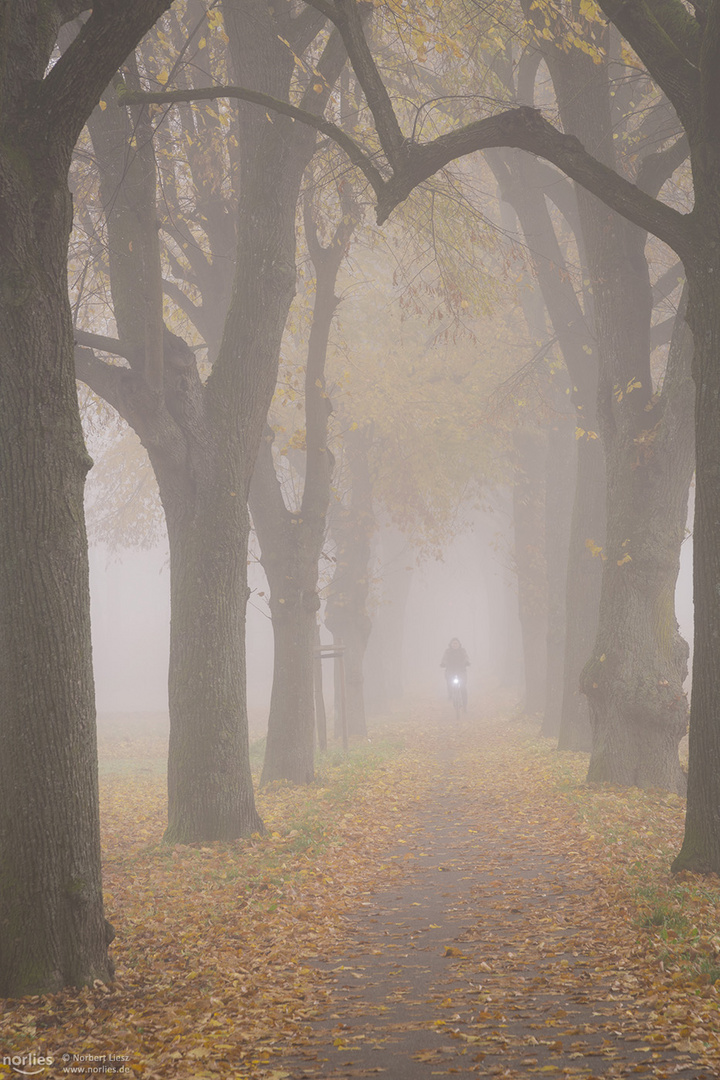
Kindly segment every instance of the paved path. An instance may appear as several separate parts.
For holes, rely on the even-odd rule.
[[[288,1058],[273,1062],[273,1076],[335,1080],[380,1074],[391,1080],[420,1080],[466,1073],[516,1079],[537,1076],[578,1078],[621,1077],[713,1079],[717,1074],[704,1071],[690,1054],[666,1044],[661,1026],[641,998],[640,986],[626,955],[635,934],[629,926],[627,940],[608,942],[603,933],[605,910],[601,883],[547,817],[547,807],[535,810],[516,789],[517,808],[508,814],[510,791],[501,776],[482,775],[482,764],[464,757],[467,740],[451,733],[438,741],[437,770],[418,808],[417,817],[392,856],[404,866],[399,882],[371,895],[348,926],[347,954],[324,965],[333,988],[328,1013],[315,1023],[307,1043]]]

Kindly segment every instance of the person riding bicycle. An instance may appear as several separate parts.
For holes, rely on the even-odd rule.
[[[470,664],[467,653],[457,638],[453,638],[444,653],[440,666],[445,668],[445,674],[449,699],[452,696],[453,679],[459,678],[462,696],[463,711],[467,709],[467,668]]]

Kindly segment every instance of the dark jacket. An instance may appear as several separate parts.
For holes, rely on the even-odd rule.
[[[457,673],[464,674],[466,669],[470,663],[467,653],[463,647],[455,648],[448,647],[445,652],[441,662],[441,666],[446,668],[446,673]]]

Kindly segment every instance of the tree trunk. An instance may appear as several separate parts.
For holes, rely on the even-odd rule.
[[[587,699],[580,688],[580,676],[596,642],[602,575],[602,555],[606,529],[605,468],[604,451],[600,440],[583,437],[578,442],[577,473],[567,568],[567,591],[563,693],[558,748],[569,751],[590,751],[592,739]]]
[[[720,356],[720,263],[717,240],[711,239],[703,260],[687,265],[689,292],[688,321],[693,332],[695,347],[693,374],[695,386],[696,483],[693,541],[695,626],[689,742],[687,809],[683,844],[672,866],[673,872],[689,871],[720,874],[720,724],[718,720],[718,701],[720,622],[720,547],[718,540],[720,513]]]
[[[547,467],[545,485],[545,556],[547,579],[547,645],[546,690],[542,730],[544,736],[557,738],[559,734],[565,681],[564,677],[566,646],[567,575],[577,463],[577,441],[574,436],[572,419],[559,415],[556,424],[548,428]]]
[[[286,589],[284,597],[270,599],[275,647],[275,656],[267,742],[261,784],[276,779],[286,779],[298,784],[310,784],[314,779],[314,726],[315,713],[313,663],[313,648],[319,599],[315,590],[308,592]]]
[[[688,457],[665,426],[666,403],[653,394],[650,331],[653,304],[645,248],[647,233],[607,209],[595,197],[580,189],[577,196],[583,243],[593,291],[599,367],[597,416],[606,458],[607,533],[603,549],[603,567],[597,637],[580,679],[580,690],[587,694],[593,747],[589,775],[590,779],[682,790],[684,783],[676,749],[684,726],[683,645],[675,641],[674,588],[684,524],[678,529],[674,509],[665,514],[665,496],[658,477],[674,485],[673,470],[689,484]],[[598,64],[580,52],[548,47],[547,57],[565,129],[581,138],[593,125],[597,157],[611,165],[616,165],[612,104],[607,63]],[[642,183],[661,186],[664,176],[660,165]]]
[[[623,425],[617,414],[624,403],[615,391],[614,431],[606,441],[609,491],[607,539],[598,638],[592,658],[582,674],[582,686],[589,700],[594,742],[587,779],[685,792],[685,778],[679,763],[677,747],[687,728],[687,705],[683,685],[687,672],[688,648],[678,631],[674,608],[674,596],[687,515],[688,492],[694,465],[692,363],[693,343],[682,314],[678,316],[662,392],[656,402],[648,396],[645,426]],[[627,348],[626,327],[618,318],[619,348]]]
[[[261,447],[250,491],[250,505],[261,549],[261,559],[270,587],[270,604],[274,637],[274,670],[266,749],[261,783],[279,779],[308,784],[314,779],[314,694],[313,655],[320,599],[317,591],[318,565],[325,536],[333,462],[327,443],[327,423],[332,407],[325,390],[324,372],[330,331],[338,300],[334,293],[338,273],[360,215],[346,185],[339,193],[341,216],[330,243],[324,248],[320,243],[309,200],[305,204],[305,234],[316,274],[316,286],[305,373],[305,472],[302,497],[297,511],[287,508],[275,469],[271,452],[272,432]]]
[[[368,456],[370,433],[366,428],[348,431],[345,439],[350,478],[349,505],[338,508],[330,529],[336,542],[335,571],[328,591],[325,622],[333,637],[335,645],[344,647],[347,731],[350,739],[367,739],[367,730],[364,691],[363,661],[372,623],[366,611],[369,589],[369,575],[371,551],[371,540],[374,524]],[[335,735],[339,735],[338,680],[336,668],[335,691]]]
[[[66,269],[72,210],[65,178],[38,169],[33,179],[13,174],[5,163],[0,201],[0,241],[4,255],[0,269],[0,462],[0,551],[0,820],[0,996],[47,992],[111,977],[101,888],[95,712],[91,654],[88,566],[83,510],[83,487],[89,463],[78,416]]]
[[[324,534],[324,517],[287,510],[275,472],[271,448],[271,432],[261,445],[252,482],[250,503],[261,549],[261,561],[268,579],[274,642],[273,680],[266,747],[261,784],[282,778],[298,784],[310,784],[314,778],[314,719],[313,652],[320,601],[317,592],[318,562]]]
[[[231,840],[263,830],[262,823],[255,809],[249,761],[245,667],[245,628],[247,544],[249,528],[246,505],[242,497],[225,498],[223,493],[241,485],[221,482],[223,471],[236,472],[235,461],[229,460],[225,471],[219,461],[206,485],[200,485],[186,512],[167,512],[171,578],[171,615],[169,703],[171,722],[168,767],[168,824],[164,840],[173,843]],[[221,453],[232,459],[235,455],[225,447]]]
[[[82,491],[90,462],[82,438],[74,374],[72,323],[68,298],[67,257],[73,210],[67,180],[73,147],[88,116],[119,63],[168,5],[162,0],[107,2],[94,10],[61,57],[54,56],[59,32],[76,7],[49,1],[23,6],[19,13],[5,5],[0,23],[0,242],[0,502],[0,959],[0,997],[38,994],[112,978],[107,946],[113,933],[104,918],[101,885],[96,732],[91,652],[88,556]]]

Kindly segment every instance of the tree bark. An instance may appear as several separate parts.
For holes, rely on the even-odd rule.
[[[68,299],[67,254],[73,212],[67,181],[72,149],[88,115],[118,64],[169,4],[151,2],[107,3],[94,11],[61,57],[50,67],[60,28],[78,12],[72,4],[25,4],[22,14],[0,19],[0,91],[3,103],[0,131],[0,355],[0,715],[0,995],[10,997],[49,992],[113,977],[107,947],[113,934],[104,917],[101,884],[96,735],[91,650],[87,546],[83,506],[84,481],[90,462],[83,443],[74,379],[72,323]]]
[[[601,359],[599,420],[605,448],[607,487],[607,523],[597,640],[579,683],[589,702],[593,746],[588,779],[684,792],[684,780],[676,749],[685,730],[686,707],[683,684],[686,673],[687,647],[678,639],[674,610],[674,593],[687,511],[687,495],[693,467],[691,439],[688,449],[680,441],[691,432],[691,414],[686,417],[687,431],[666,431],[668,411],[653,402],[649,339],[650,319],[649,280],[643,254],[644,233],[603,213],[601,248],[603,271],[595,276]],[[615,252],[608,252],[608,237],[613,236]],[[669,380],[663,394],[673,386]]]
[[[717,541],[720,516],[720,307],[720,262],[718,258],[720,231],[716,224],[715,234],[709,233],[703,259],[687,263],[689,294],[688,320],[695,342],[693,373],[695,389],[696,482],[693,539],[693,566],[695,622],[692,693],[689,732],[689,760],[686,822],[682,847],[672,865],[673,872],[688,871],[720,874],[720,723],[718,719],[718,705],[720,621],[720,546]],[[720,155],[720,138],[716,138],[713,149],[716,163]],[[720,204],[715,172],[716,204]],[[707,163],[711,169],[718,170],[711,160]]]
[[[318,749],[322,752],[327,751],[327,718],[323,686],[323,666],[320,651],[321,645],[319,625],[316,621],[314,636],[314,649],[313,672],[315,720]]]
[[[0,242],[5,253],[1,271],[0,348],[3,358],[0,392],[0,550],[5,554],[0,563],[0,834],[0,995],[15,996],[111,978],[101,887],[94,692],[91,657],[87,552],[83,512],[83,488],[89,462],[80,428],[72,362],[72,333],[67,300],[67,250],[72,210],[65,177],[36,171],[32,183],[3,167],[0,203]]]
[[[170,551],[171,611],[169,705],[171,720],[168,765],[168,824],[164,839],[171,843],[229,840],[263,830],[262,822],[255,808],[248,747],[245,658],[245,610],[248,594],[246,575],[249,524],[245,500],[241,496],[243,477],[237,463],[242,458],[232,446],[216,444],[204,457],[205,479],[197,475],[194,496],[180,507],[166,510]],[[161,477],[164,469],[159,465],[155,474]]]

